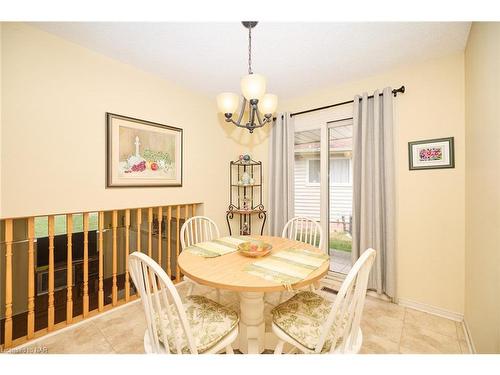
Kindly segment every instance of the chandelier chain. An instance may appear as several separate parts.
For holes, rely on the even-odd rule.
[[[248,74],[253,74],[251,66],[252,61],[251,56],[251,32],[252,28],[250,26],[249,29],[249,35],[248,52]]]

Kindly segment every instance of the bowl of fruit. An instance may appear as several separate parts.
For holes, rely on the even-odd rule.
[[[242,255],[250,257],[261,257],[266,255],[270,253],[273,245],[257,240],[252,240],[250,241],[241,243],[238,247],[238,250]]]

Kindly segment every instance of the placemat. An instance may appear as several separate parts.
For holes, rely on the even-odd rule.
[[[252,239],[248,237],[238,236],[228,236],[226,237],[222,237],[214,240],[198,243],[194,245],[188,247],[183,250],[200,256],[209,258],[216,257],[228,254],[237,251],[237,248],[240,243],[246,242]]]
[[[245,271],[251,274],[285,285],[287,289],[291,289],[291,284],[304,280],[314,271],[320,267],[324,262],[329,260],[329,256],[325,254],[315,252],[303,249],[286,249],[266,257],[266,258],[255,262],[246,266]]]

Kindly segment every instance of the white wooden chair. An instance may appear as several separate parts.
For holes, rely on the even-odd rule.
[[[282,237],[303,242],[322,249],[323,241],[322,229],[318,222],[308,217],[294,217],[286,223],[282,232]],[[278,303],[283,302],[284,292],[280,292]],[[315,291],[315,286],[312,283],[308,288],[312,291]]]
[[[272,330],[277,335],[279,340],[275,350],[275,354],[282,354],[284,343],[288,343],[305,353],[358,353],[362,344],[362,334],[360,325],[366,293],[369,274],[376,255],[375,249],[367,249],[354,265],[344,281],[333,303],[314,293],[309,291],[300,292],[285,302],[272,309]]]
[[[310,218],[304,217],[294,217],[287,222],[284,228],[282,233],[282,237],[291,239],[306,243],[322,249],[323,239],[322,230],[318,222]]]
[[[180,234],[181,247],[183,251],[187,247],[194,245],[201,242],[214,240],[220,237],[220,232],[215,222],[209,218],[204,216],[195,216],[185,221],[181,228]],[[183,279],[190,283],[187,294],[188,296],[192,294],[196,283],[192,280],[185,276]],[[217,302],[220,302],[220,293],[219,289],[216,289],[216,298]]]
[[[187,297],[185,306],[182,302],[177,290],[166,273],[153,259],[142,253],[134,252],[129,257],[129,268],[132,279],[140,296],[146,317],[147,327],[144,337],[144,348],[146,353],[184,354],[217,353],[225,349],[226,353],[232,354],[233,350],[231,345],[238,336],[238,326],[239,318],[237,313],[203,296],[193,296]]]

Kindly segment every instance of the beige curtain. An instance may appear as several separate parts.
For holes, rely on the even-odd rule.
[[[289,219],[293,217],[294,211],[293,189],[294,173],[294,128],[292,119],[288,113],[277,114],[277,118],[272,128],[269,143],[269,173],[268,186],[269,192],[268,197],[269,205],[268,209],[269,219],[269,227],[270,235],[281,236],[284,226]]]
[[[379,97],[379,91],[374,91],[373,98],[369,99],[366,93],[361,96],[356,96],[354,100],[353,129],[353,230],[352,261],[356,261],[365,250],[371,247],[377,251],[377,256],[370,275],[369,288],[375,290],[380,294],[384,293],[390,297],[396,296],[395,247],[395,203],[393,118],[392,89],[388,87],[383,90],[383,95]]]

